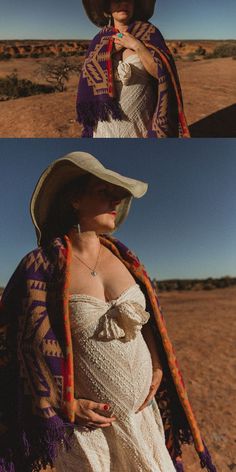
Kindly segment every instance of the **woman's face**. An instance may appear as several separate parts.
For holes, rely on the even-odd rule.
[[[110,12],[113,18],[115,23],[118,23],[129,24],[134,14],[134,0],[111,0],[110,3]]]
[[[78,217],[80,225],[82,231],[94,231],[98,234],[114,231],[115,227],[115,221],[117,214],[117,207],[123,198],[127,197],[128,193],[122,188],[112,184],[103,181],[93,176],[91,176],[88,187],[85,193],[76,200],[72,202],[73,207],[78,211]]]

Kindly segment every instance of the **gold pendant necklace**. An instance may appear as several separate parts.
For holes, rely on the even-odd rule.
[[[74,253],[74,256],[89,269],[91,274],[93,277],[97,276],[96,268],[98,264],[99,258],[101,251],[101,243],[100,246],[98,254],[94,268],[91,267],[81,259],[78,255]]]

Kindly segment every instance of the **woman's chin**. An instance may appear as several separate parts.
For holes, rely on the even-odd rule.
[[[109,224],[105,225],[101,225],[101,226],[98,230],[97,232],[98,234],[109,233],[113,232],[115,229],[115,224]]]
[[[127,14],[127,13],[124,13],[120,14],[117,18],[118,21],[120,22],[128,25],[131,19],[130,15]]]
[[[107,227],[103,226],[105,227],[99,231],[99,234],[107,234],[111,233],[115,230],[115,226],[105,226]]]

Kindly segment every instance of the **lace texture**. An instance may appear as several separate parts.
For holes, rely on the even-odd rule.
[[[147,72],[137,54],[129,56],[123,61],[114,62],[114,75],[117,99],[123,112],[123,120],[116,120],[110,117],[109,121],[100,121],[93,135],[94,138],[115,138],[136,137],[145,138],[152,118],[155,106],[155,95],[153,89],[151,76]]]
[[[109,402],[111,409],[105,414],[109,416],[115,414],[117,419],[109,428],[99,428],[89,431],[79,429],[75,431],[73,448],[68,452],[62,450],[56,462],[56,472],[75,472],[79,471],[88,472],[176,472],[165,445],[163,426],[158,407],[155,401],[141,412],[136,413],[146,398],[149,391],[152,379],[152,364],[150,354],[141,332],[142,325],[148,321],[149,315],[145,310],[145,298],[138,285],[134,285],[125,291],[115,300],[106,302],[87,295],[72,295],[70,301],[71,323],[74,355],[76,395],[80,398],[86,398],[98,402]]]

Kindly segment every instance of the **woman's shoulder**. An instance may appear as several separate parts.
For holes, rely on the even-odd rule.
[[[41,246],[33,249],[24,255],[21,260],[18,267],[21,267],[26,269],[30,267],[32,265],[34,265],[35,270],[39,268],[47,262],[48,258],[46,250],[42,247]]]
[[[29,286],[34,282],[49,282],[51,279],[55,269],[55,264],[57,264],[58,258],[58,249],[55,244],[53,247],[53,251],[48,252],[48,250],[42,247],[38,247],[30,251],[21,259],[9,280],[4,290],[2,297],[2,302],[6,302],[14,294],[22,294],[27,292]]]
[[[110,35],[111,33],[111,28],[107,26],[105,26],[93,37],[91,42],[98,42],[103,36]]]

